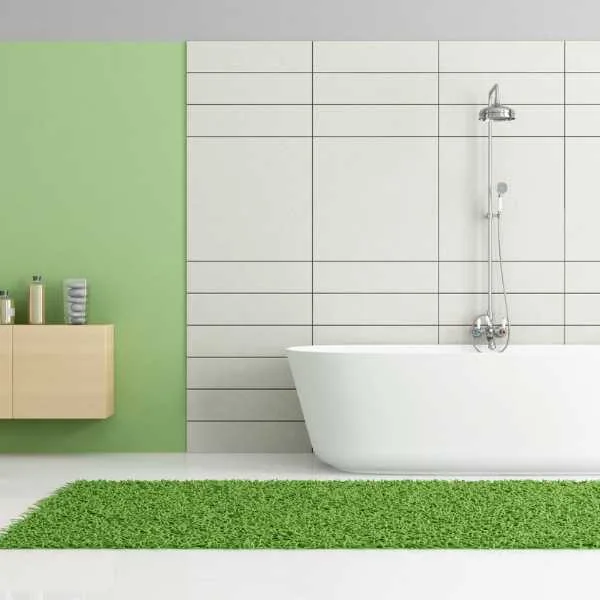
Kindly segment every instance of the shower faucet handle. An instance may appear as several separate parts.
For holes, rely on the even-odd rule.
[[[499,323],[494,325],[494,333],[495,337],[506,337],[506,336],[508,332],[508,326],[509,328],[508,322],[506,318],[502,318]]]

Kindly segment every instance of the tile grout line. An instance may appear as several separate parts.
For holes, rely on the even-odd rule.
[[[189,220],[190,204],[189,199],[190,195],[189,190],[189,168],[188,159],[190,148],[189,130],[187,124],[190,110],[187,102],[189,86],[189,75],[187,71],[189,52],[189,42],[185,43],[185,62],[186,66],[185,89],[186,106],[185,110],[186,130],[186,158],[185,162],[186,182],[185,232],[185,255],[186,259],[185,268],[185,316],[186,330],[185,343],[187,356],[190,340],[190,318],[188,306],[188,297],[190,285],[189,268],[189,231],[190,227]],[[186,359],[185,372],[185,425],[183,434],[185,453],[189,452],[190,448],[190,444],[188,426],[189,413],[188,409],[187,392],[189,384],[189,368]]]
[[[567,120],[566,106],[567,96],[566,98],[567,86],[566,72],[567,44],[566,40],[563,40],[563,322],[564,326],[563,333],[563,344],[567,344],[567,285],[566,281],[567,277],[567,257],[566,253],[567,245],[567,231],[566,227],[567,211],[567,192],[566,185],[567,171],[566,167],[567,137],[567,131],[566,118]]]
[[[315,312],[315,258],[314,254],[315,234],[314,203],[315,177],[314,148],[315,141],[314,132],[314,39],[311,42],[311,345],[314,345],[315,339],[314,314]]]
[[[440,344],[440,260],[441,256],[440,251],[440,42],[438,39],[437,44],[437,262],[437,343]]]
[[[368,264],[372,263],[409,264],[434,264],[439,261],[433,259],[428,260],[410,259],[403,260],[399,259],[339,259],[335,260],[323,259],[313,261],[316,263],[340,264],[349,263],[361,263]],[[252,263],[261,264],[270,263],[283,264],[287,263],[304,264],[313,262],[309,260],[272,260],[260,259],[254,260],[240,259],[236,260],[232,259],[217,260],[213,259],[187,259],[186,263],[199,264],[222,263],[240,264]],[[507,259],[502,262],[515,264],[526,263],[561,263],[566,262],[562,259]],[[487,263],[487,260],[477,259],[443,259],[438,262],[447,263]],[[576,259],[566,261],[569,263],[600,263],[600,259]],[[497,258],[494,262],[498,262]]]
[[[424,71],[378,71],[374,70],[368,71],[289,71],[282,70],[278,71],[187,71],[186,74],[217,75],[242,75],[246,74],[250,75],[257,74],[286,75],[303,75],[307,74],[322,75],[351,75],[355,74],[372,75],[405,75],[409,76],[420,75],[450,75],[458,74],[463,75],[506,75],[510,76],[519,75],[561,75],[563,71],[498,71],[489,70],[483,71],[441,71],[438,66],[438,70]],[[570,71],[570,73],[577,74],[598,74],[600,71]]]

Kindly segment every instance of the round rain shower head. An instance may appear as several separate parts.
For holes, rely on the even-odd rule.
[[[497,104],[491,104],[480,110],[479,115],[479,120],[484,121],[494,121],[498,122],[507,121],[511,121],[515,119],[515,110],[505,105]]]

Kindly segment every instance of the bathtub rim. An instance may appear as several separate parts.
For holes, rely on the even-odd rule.
[[[286,348],[286,356],[311,354],[319,355],[358,356],[362,355],[379,356],[405,355],[412,356],[462,356],[470,354],[477,356],[493,356],[501,357],[518,356],[579,355],[583,353],[600,353],[600,344],[538,344],[534,345],[516,344],[508,348],[506,353],[483,352],[479,353],[469,344],[332,344],[294,346]]]

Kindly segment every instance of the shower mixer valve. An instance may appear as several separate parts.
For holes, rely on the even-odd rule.
[[[478,316],[475,320],[472,327],[471,333],[474,338],[478,338],[485,337],[488,344],[493,343],[496,338],[505,338],[508,332],[508,322],[506,318],[501,318],[499,323],[494,323],[492,318],[491,318],[487,314]]]

